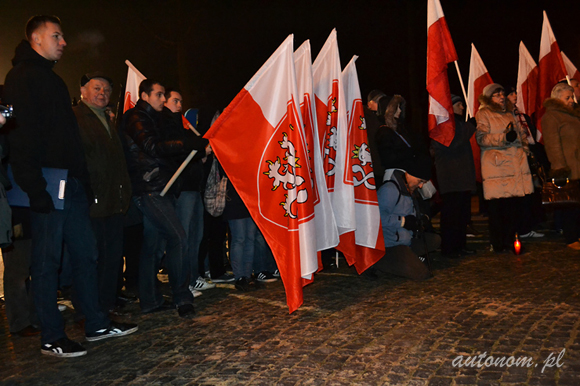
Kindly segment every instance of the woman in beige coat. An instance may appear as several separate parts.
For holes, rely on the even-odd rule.
[[[573,109],[574,101],[573,97],[574,89],[566,83],[559,83],[552,89],[551,97],[544,102],[546,111],[541,120],[546,153],[551,164],[551,176],[567,178],[574,180],[580,180],[580,111]],[[580,213],[579,209],[567,209],[562,212],[562,226],[565,240],[569,248],[580,250],[580,243],[578,239],[580,235],[580,230],[578,226],[578,221]]]
[[[527,210],[524,206],[524,196],[533,192],[533,184],[526,153],[528,152],[525,134],[513,114],[513,107],[505,96],[504,89],[501,85],[493,83],[485,87],[479,99],[481,105],[476,115],[477,127],[476,139],[481,149],[481,169],[483,182],[484,198],[489,202],[489,220],[490,240],[493,251],[499,252],[512,249],[516,231],[520,227],[523,211]]]

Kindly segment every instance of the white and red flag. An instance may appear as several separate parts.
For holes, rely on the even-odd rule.
[[[140,96],[138,92],[138,89],[141,82],[147,78],[137,70],[128,59],[124,62],[128,65],[128,73],[124,97],[124,104],[123,113],[135,106]]]
[[[352,183],[347,181],[346,177],[347,137],[346,111],[341,82],[341,69],[336,30],[333,30],[318,55],[312,66],[313,82],[319,138],[327,189],[329,193],[340,239],[338,248],[348,260],[353,261],[356,252],[354,232],[356,228],[356,223],[354,205],[354,191]]]
[[[293,37],[291,34],[266,62],[228,106],[205,135],[218,159],[273,252],[285,287],[288,307],[291,313],[303,303],[301,267],[309,264],[317,268],[315,217],[313,198],[313,183],[308,166],[307,148],[298,101],[293,55]]]
[[[320,251],[336,247],[339,243],[339,237],[336,223],[326,184],[324,169],[322,160],[316,115],[316,111],[313,88],[311,49],[310,41],[306,40],[294,53],[294,59],[297,83],[298,99],[301,110],[308,151],[309,168],[314,182],[313,191],[313,201],[315,208],[315,215],[317,250]]]
[[[491,77],[487,69],[473,43],[470,48],[472,48],[470,62],[470,68],[468,82],[468,91],[467,96],[468,100],[467,102],[471,116],[475,117],[480,105],[478,98],[482,94],[485,87],[493,82]]]
[[[544,100],[550,97],[552,88],[561,80],[566,77],[567,73],[565,66],[559,47],[547,16],[545,10],[543,13],[543,23],[540,46],[540,52],[538,64],[539,71],[538,78],[538,89],[536,101],[536,118],[538,130],[541,130],[541,118],[545,111],[543,104]]]
[[[385,249],[380,217],[376,187],[363,107],[355,62],[358,57],[354,56],[344,69],[342,73],[342,80],[344,95],[343,99],[347,110],[347,123],[348,137],[346,177],[348,182],[354,186],[354,192],[356,227],[355,235],[356,253],[354,261],[349,261],[349,264],[354,264],[359,275],[385,255]]]
[[[519,59],[517,83],[516,87],[517,97],[516,105],[519,111],[530,116],[536,111],[537,90],[538,82],[538,67],[526,47],[523,42],[520,42],[519,51]],[[539,131],[537,135],[542,135]]]
[[[566,68],[567,73],[571,79],[573,78],[579,81],[580,81],[580,71],[579,71],[565,54],[562,50],[561,54]]]
[[[429,137],[448,147],[455,136],[455,126],[447,70],[447,64],[457,60],[457,54],[439,0],[428,0],[427,29],[428,33],[427,42],[427,90],[429,94],[429,112],[428,121]]]

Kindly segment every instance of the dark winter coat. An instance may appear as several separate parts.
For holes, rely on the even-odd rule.
[[[437,179],[439,190],[442,194],[453,192],[476,191],[475,169],[470,139],[477,129],[470,123],[465,121],[461,116],[455,115],[455,134],[453,139],[448,147],[436,141],[431,141],[431,147],[433,152],[435,163]]]
[[[164,127],[169,131],[167,136],[177,139],[183,139],[188,138],[188,140],[195,144],[195,147],[202,150],[198,152],[183,171],[179,178],[181,181],[181,191],[202,191],[204,186],[204,172],[202,160],[205,156],[205,148],[209,141],[199,136],[198,136],[190,130],[184,128],[181,113],[174,113],[166,107],[163,109]],[[185,157],[181,156],[177,156],[175,160],[181,164],[187,156]]]
[[[10,123],[10,129],[8,137],[10,148],[10,161],[16,181],[28,195],[33,210],[47,212],[53,209],[52,201],[46,190],[46,182],[42,175],[42,167],[68,169],[68,176],[79,179],[90,197],[90,186],[89,177],[77,122],[71,107],[70,95],[64,82],[52,69],[55,63],[46,59],[33,50],[28,41],[22,41],[16,49],[15,57],[12,61],[14,67],[7,74],[4,87],[4,102],[14,106],[14,118]]]
[[[546,111],[541,120],[545,149],[551,165],[552,171],[556,173],[560,170],[564,169],[568,170],[572,179],[580,179],[580,111],[569,108],[562,102],[555,98],[549,98],[544,103]]]
[[[176,157],[185,157],[196,147],[192,140],[172,138],[166,129],[164,130],[162,113],[155,110],[145,101],[140,99],[134,108],[127,111],[123,117],[122,131],[128,168],[133,190],[133,194],[137,196],[155,192],[161,192],[169,181],[179,166]],[[171,191],[178,192],[180,187],[174,186]],[[195,150],[203,150],[205,146]]]
[[[81,100],[77,106],[73,107],[79,126],[91,181],[91,186],[94,196],[94,202],[90,209],[90,217],[104,217],[127,212],[131,198],[131,186],[121,141],[118,134],[106,114],[105,114],[109,127],[109,132],[94,112]]]

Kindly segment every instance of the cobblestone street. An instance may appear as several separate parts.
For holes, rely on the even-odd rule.
[[[373,279],[365,275],[359,276],[341,260],[340,268],[316,275],[314,283],[304,288],[304,305],[292,314],[288,314],[283,286],[279,281],[253,292],[241,293],[228,284],[205,292],[195,302],[197,316],[189,321],[179,318],[176,311],[141,316],[137,303],[127,306],[132,315],[119,319],[139,323],[139,331],[127,337],[84,344],[88,351],[86,357],[59,359],[40,355],[40,337],[24,338],[10,336],[3,311],[0,326],[0,380],[3,384],[58,385],[186,385],[468,385],[522,385],[580,385],[580,299],[579,292],[580,252],[566,248],[559,233],[550,232],[542,239],[522,240],[528,252],[521,256],[489,253],[486,237],[470,240],[470,247],[478,249],[477,255],[459,260],[448,260],[434,253],[434,277],[424,282],[415,282],[388,275]],[[85,336],[73,321],[73,313],[71,309],[65,311],[68,337],[81,341]],[[474,216],[478,230],[486,230],[486,220]]]

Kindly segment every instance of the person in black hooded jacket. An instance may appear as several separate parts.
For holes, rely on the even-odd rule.
[[[99,310],[97,284],[97,248],[89,217],[89,205],[93,200],[87,168],[77,122],[71,106],[69,93],[63,80],[51,69],[61,57],[66,45],[58,17],[51,16],[34,16],[26,24],[26,39],[17,47],[12,70],[7,74],[4,91],[5,102],[14,106],[14,123],[8,135],[11,157],[10,161],[16,182],[27,194],[30,201],[32,244],[31,274],[35,305],[42,329],[41,353],[58,357],[76,357],[88,353],[81,345],[68,339],[64,330],[64,322],[57,305],[58,272],[61,264],[63,241],[69,251],[73,272],[73,283],[78,302],[86,318],[85,325],[86,339],[90,341],[125,335],[137,331],[137,326],[112,322]],[[55,210],[52,198],[46,189],[47,184],[42,172],[42,167],[68,169],[63,210]]]

